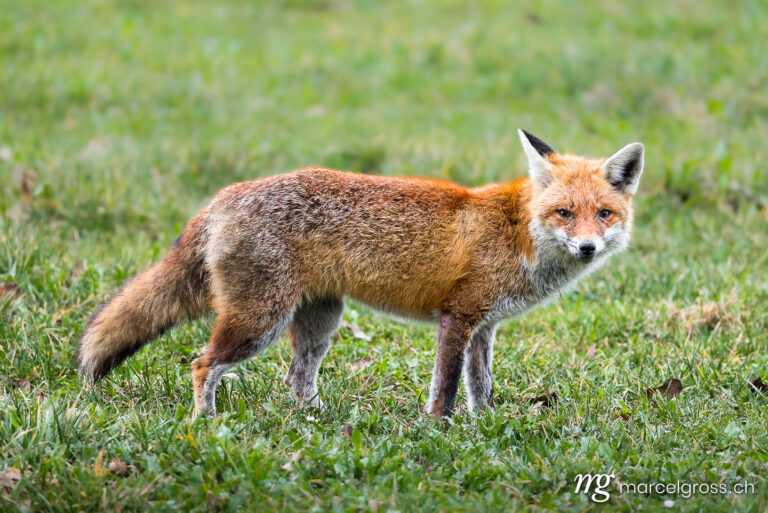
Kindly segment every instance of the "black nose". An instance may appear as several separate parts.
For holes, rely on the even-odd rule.
[[[581,257],[590,257],[594,256],[596,250],[596,246],[594,242],[588,241],[580,244],[579,249]]]

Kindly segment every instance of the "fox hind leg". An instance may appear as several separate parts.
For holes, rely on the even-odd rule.
[[[259,353],[274,343],[291,320],[295,309],[301,297],[299,281],[292,262],[283,254],[265,255],[255,253],[246,248],[239,248],[243,251],[235,251],[220,258],[213,264],[212,283],[215,305],[218,314],[206,352],[193,362],[193,372],[195,416],[215,415],[215,390],[223,374],[239,363]]]
[[[215,392],[218,384],[224,374],[239,363],[264,350],[276,341],[290,319],[290,313],[286,313],[280,317],[264,318],[245,318],[224,313],[219,315],[216,320],[207,351],[199,358],[193,361],[193,372],[195,411],[195,417],[215,415]]]
[[[321,363],[330,346],[330,337],[339,327],[344,306],[341,299],[335,297],[315,298],[306,300],[297,308],[289,328],[293,357],[284,382],[289,386],[294,399],[301,404],[308,403],[314,407],[322,407],[322,402],[318,396],[317,379]]]

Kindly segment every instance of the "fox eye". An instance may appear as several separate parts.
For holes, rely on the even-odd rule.
[[[568,210],[564,209],[558,209],[556,212],[559,216],[565,219],[570,219],[573,217],[573,213]]]
[[[597,214],[599,218],[603,220],[607,219],[611,216],[612,212],[610,210],[606,209],[601,209]]]

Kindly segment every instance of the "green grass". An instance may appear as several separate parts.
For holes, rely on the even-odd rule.
[[[17,468],[23,477],[15,488],[1,489],[0,510],[34,511],[314,510],[319,511],[501,511],[599,508],[573,489],[577,473],[614,473],[624,482],[753,483],[755,494],[674,496],[612,493],[609,510],[665,509],[666,499],[678,510],[763,511],[768,507],[767,399],[747,390],[750,376],[768,377],[768,193],[767,4],[761,1],[541,2],[527,9],[508,2],[362,2],[335,0],[275,2],[16,2],[0,1],[0,281],[18,284],[19,295],[0,301],[0,468]],[[92,390],[82,385],[76,374],[72,354],[87,315],[126,279],[158,258],[204,201],[226,184],[315,164],[383,174],[444,177],[468,185],[513,179],[525,171],[515,130],[520,125],[564,151],[603,157],[633,139],[646,143],[646,170],[636,202],[636,229],[632,248],[555,304],[502,326],[494,357],[498,409],[478,417],[460,411],[447,426],[421,413],[435,349],[433,327],[401,324],[351,303],[345,316],[374,338],[369,344],[341,329],[319,376],[328,412],[297,408],[282,383],[290,356],[284,341],[241,367],[219,387],[217,420],[191,422],[190,362],[205,346],[211,319],[180,327],[153,344]],[[676,376],[686,388],[673,400],[646,401],[644,391]],[[550,387],[562,398],[553,408],[531,408],[527,401]],[[126,478],[107,471],[113,458],[131,465]],[[352,371],[352,361],[371,356],[374,364]]]

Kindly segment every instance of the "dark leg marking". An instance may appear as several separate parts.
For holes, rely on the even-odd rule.
[[[464,356],[474,326],[466,319],[451,313],[444,313],[440,319],[437,354],[427,406],[427,411],[437,418],[451,416],[453,411],[464,360]]]

